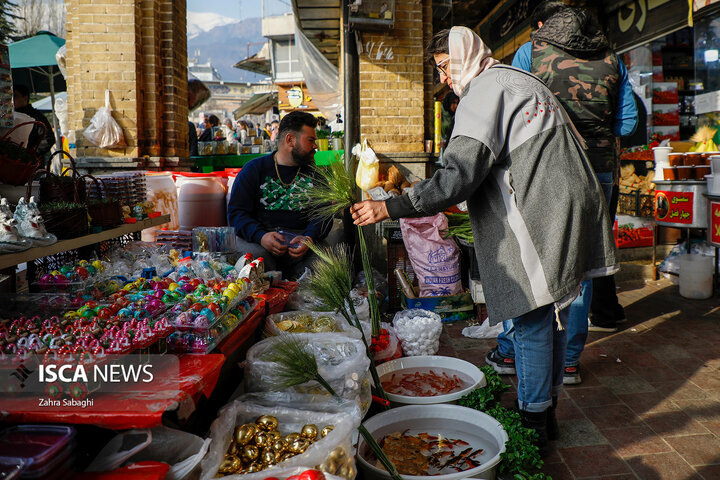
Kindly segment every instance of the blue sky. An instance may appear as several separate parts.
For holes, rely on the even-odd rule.
[[[187,0],[187,7],[188,11],[197,12],[210,12],[241,20],[246,18],[261,17],[263,0]],[[265,14],[279,14],[291,10],[291,0],[265,0]]]

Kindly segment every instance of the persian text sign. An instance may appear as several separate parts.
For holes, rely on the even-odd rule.
[[[709,210],[710,214],[709,225],[709,239],[711,243],[717,246],[720,246],[720,201],[711,201]]]
[[[655,199],[655,219],[660,222],[668,223],[687,224],[689,225],[693,223],[693,208],[694,192],[657,191]]]
[[[688,23],[689,3],[684,0],[632,0],[624,4],[614,11],[609,12],[608,36],[614,49],[618,51],[624,51],[631,47],[644,43],[661,34],[680,28]]]

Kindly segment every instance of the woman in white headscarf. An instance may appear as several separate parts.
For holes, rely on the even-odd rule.
[[[548,438],[558,435],[553,410],[562,387],[566,336],[562,325],[567,322],[567,307],[577,295],[582,281],[587,278],[611,274],[617,270],[611,224],[600,186],[583,151],[582,143],[567,115],[553,95],[540,80],[528,73],[499,63],[477,35],[466,27],[454,27],[434,35],[427,48],[443,83],[447,83],[460,98],[453,131],[445,152],[446,166],[429,179],[416,183],[408,194],[383,201],[363,201],[350,208],[357,225],[367,225],[384,219],[433,215],[466,199],[473,232],[475,250],[491,323],[511,320],[514,326],[515,362],[518,379],[518,402],[523,422],[538,431],[541,454],[547,454]]]

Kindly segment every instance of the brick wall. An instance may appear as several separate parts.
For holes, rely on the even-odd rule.
[[[76,130],[78,157],[95,157],[188,156],[187,106],[186,13],[185,3],[166,0],[67,0],[67,55],[69,128]],[[87,127],[98,108],[104,105],[106,88],[110,90],[113,117],[123,129],[127,147],[111,150],[101,149],[89,143],[81,133]]]
[[[427,23],[431,21],[431,0],[396,1],[394,29],[386,32],[363,32],[361,38],[364,50],[360,57],[360,114],[361,138],[367,138],[378,152],[388,153],[397,152],[424,152],[426,105],[429,99],[426,93],[426,68],[423,63],[424,49],[424,31],[428,29]],[[376,58],[379,46],[385,51],[392,47],[393,59]],[[374,47],[368,51],[368,46],[374,42]]]

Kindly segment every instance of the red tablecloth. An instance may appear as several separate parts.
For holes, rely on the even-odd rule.
[[[230,357],[237,349],[251,337],[259,326],[265,320],[265,300],[259,299],[258,303],[253,310],[234,331],[227,336],[214,350],[221,353],[226,357]]]
[[[38,409],[36,405],[29,409],[28,399],[7,397],[2,399],[2,421],[18,423],[54,423],[87,424],[113,429],[150,428],[161,425],[161,419],[164,412],[175,409],[180,420],[186,418],[194,411],[196,403],[202,395],[209,397],[216,385],[225,357],[219,353],[205,355],[183,355],[179,357],[179,373],[178,378],[167,380],[175,382],[179,380],[179,390],[173,396],[159,399],[144,399],[135,394],[130,394],[125,398],[115,394],[101,394],[91,395],[94,404],[84,409],[77,407],[61,406]]]

